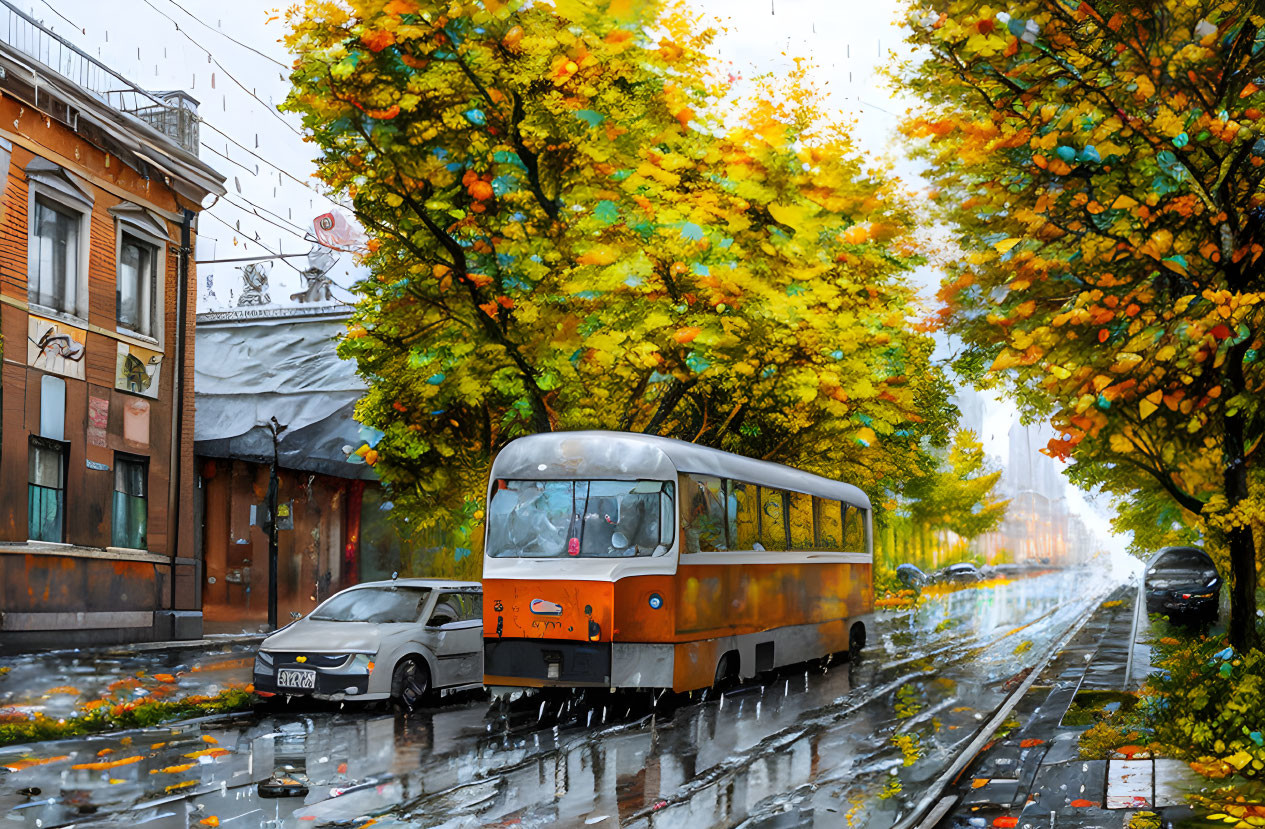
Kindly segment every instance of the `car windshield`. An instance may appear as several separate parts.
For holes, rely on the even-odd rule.
[[[620,557],[645,556],[671,545],[674,532],[674,484],[660,481],[611,481],[607,480],[549,481],[497,480],[488,511],[488,535],[487,554],[496,557]]]
[[[412,587],[384,587],[358,587],[337,594],[315,609],[309,618],[322,621],[389,623],[416,622],[430,593],[429,589]]]
[[[1189,549],[1172,550],[1163,555],[1153,568],[1157,570],[1197,570],[1212,569],[1212,564],[1208,556],[1199,550]]]

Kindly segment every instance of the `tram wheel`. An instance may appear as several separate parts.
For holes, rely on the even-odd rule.
[[[849,661],[854,663],[859,661],[866,643],[866,633],[864,625],[857,623],[851,627],[849,635],[849,644],[848,653]]]
[[[731,651],[724,654],[718,662],[713,687],[718,691],[722,691],[734,686],[738,677],[738,656],[736,652]]]

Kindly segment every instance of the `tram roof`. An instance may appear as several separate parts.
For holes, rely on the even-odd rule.
[[[519,438],[509,443],[496,457],[492,469],[492,478],[545,480],[574,478],[667,479],[679,472],[705,474],[842,501],[866,509],[870,508],[869,498],[857,487],[780,464],[755,459],[675,439],[637,433],[595,430],[540,433]]]

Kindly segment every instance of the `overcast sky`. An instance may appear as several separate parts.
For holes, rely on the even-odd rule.
[[[284,31],[270,4],[230,0],[19,0],[18,5],[44,24],[140,86],[151,90],[184,89],[200,101],[202,158],[226,175],[229,193],[201,218],[198,250],[199,310],[218,310],[234,306],[242,285],[237,263],[209,263],[205,260],[304,253],[311,247],[304,238],[314,218],[335,206],[320,195],[311,177],[313,148],[300,139],[298,118],[274,110],[287,94],[289,58],[278,41]],[[893,56],[909,55],[898,20],[899,0],[690,0],[724,26],[716,52],[744,76],[789,71],[796,56],[812,60],[812,78],[828,93],[830,104],[854,122],[854,134],[864,151],[891,161],[910,187],[922,187],[915,168],[901,156],[894,129],[908,104],[884,84],[877,71]],[[1015,416],[1013,406],[992,401],[987,405],[983,438],[989,451],[1006,462],[1006,435]],[[305,286],[298,274],[303,258],[273,262],[270,278],[272,300],[284,302]],[[1103,511],[1075,493],[1072,502],[1100,536],[1110,533]],[[916,276],[924,296],[929,297],[939,276],[929,267]],[[337,283],[351,284],[352,264],[345,258],[332,273]]]

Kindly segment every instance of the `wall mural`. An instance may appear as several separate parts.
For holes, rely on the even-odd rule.
[[[157,399],[159,391],[159,376],[163,357],[161,353],[119,341],[116,367],[115,388],[121,390]]]
[[[86,332],[62,323],[30,315],[28,327],[27,362],[32,368],[81,380],[85,379],[85,368],[84,361]]]

